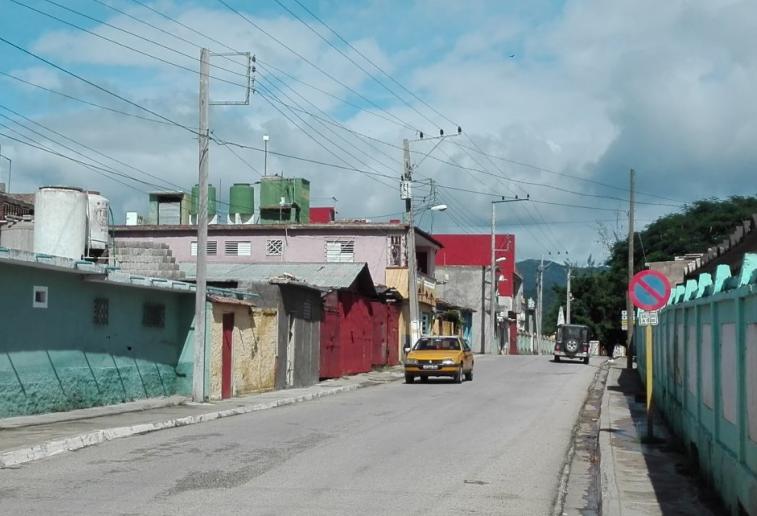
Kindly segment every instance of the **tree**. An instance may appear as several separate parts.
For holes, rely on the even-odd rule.
[[[697,252],[702,253],[728,236],[737,225],[757,212],[757,197],[734,196],[726,200],[706,199],[686,205],[682,212],[661,217],[637,234],[634,248],[635,272],[642,270],[647,262],[671,260],[678,255]],[[596,338],[602,342],[621,343],[625,342],[625,334],[620,327],[620,311],[626,308],[627,270],[628,245],[626,240],[616,240],[610,247],[611,252],[604,269],[578,269],[572,280],[573,299],[571,313],[572,322],[590,326]],[[554,330],[560,303],[556,303],[545,316],[545,331],[550,334]],[[554,291],[558,299],[565,300],[566,292],[565,287],[554,287]]]

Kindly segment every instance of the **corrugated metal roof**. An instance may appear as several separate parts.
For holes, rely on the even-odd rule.
[[[370,279],[366,263],[255,263],[249,264],[207,263],[207,277],[208,281],[222,282],[235,281],[266,283],[275,278],[286,277],[321,288],[332,289],[346,289],[351,287],[361,274],[367,274]],[[186,273],[188,278],[195,278],[196,267],[194,263],[182,263],[179,268]]]

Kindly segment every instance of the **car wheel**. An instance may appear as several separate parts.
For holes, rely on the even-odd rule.
[[[554,362],[560,362],[560,357],[556,355],[554,357]]]
[[[428,383],[429,379],[429,377],[427,376],[421,376],[420,379],[421,383]]]
[[[472,381],[473,379],[473,369],[472,369],[466,373],[465,374],[465,380],[468,381]]]
[[[464,379],[463,367],[461,363],[457,372],[455,379],[456,383],[463,383]]]
[[[415,376],[406,374],[405,377],[405,383],[410,384],[414,383],[414,377]]]
[[[588,356],[584,358],[583,361],[584,364],[587,365],[589,364],[589,360],[590,360]]]

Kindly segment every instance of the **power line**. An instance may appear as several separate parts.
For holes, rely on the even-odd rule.
[[[10,0],[11,2],[47,17],[103,40],[158,61],[194,74],[200,75],[200,71],[168,60],[141,50],[135,48],[108,37],[102,35],[46,12],[25,4],[17,0]],[[208,76],[218,81],[245,88],[247,88],[248,84],[242,84],[215,76],[210,75]],[[52,0],[44,0],[49,2]],[[191,59],[196,59],[190,56]],[[87,15],[81,15],[88,17]],[[174,51],[180,53],[179,51]]]
[[[414,131],[418,130],[382,108],[377,104],[330,73],[324,70],[300,53],[293,49],[288,45],[265,30],[254,22],[248,17],[230,5],[224,0],[216,0],[259,31],[264,34],[284,48],[295,55],[327,77],[377,109],[383,111],[406,127]]]
[[[354,46],[320,18],[303,4],[300,0],[294,0],[299,5],[315,19],[335,35],[340,40],[348,46],[358,55],[368,62],[377,70],[414,98],[423,104],[433,112],[454,126],[460,125],[440,112],[393,77],[385,71],[373,61],[362,53],[359,49]]]
[[[302,24],[345,58],[378,84],[429,123],[433,125],[437,125],[436,123],[418,110],[395,92],[380,81],[372,74],[341,49],[335,45],[329,40],[322,35],[279,0],[274,0],[280,7],[290,14]]]

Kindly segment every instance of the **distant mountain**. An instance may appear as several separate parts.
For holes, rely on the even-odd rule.
[[[545,313],[548,312],[553,303],[557,300],[552,288],[554,285],[565,286],[567,277],[567,268],[563,265],[549,261],[545,261],[544,281],[543,292],[544,298],[543,305]],[[532,259],[516,262],[517,269],[524,282],[524,292],[526,299],[533,298],[536,302],[537,296],[537,282],[538,268],[540,260]]]

